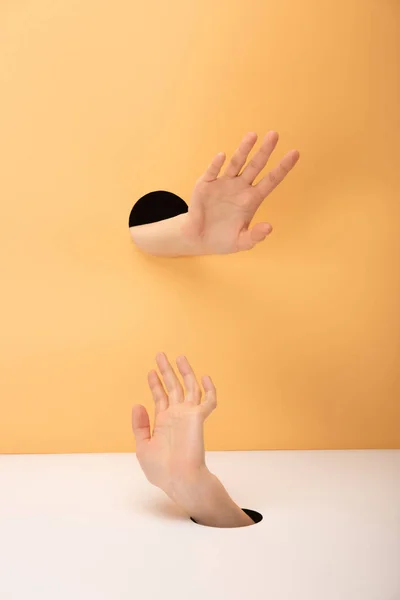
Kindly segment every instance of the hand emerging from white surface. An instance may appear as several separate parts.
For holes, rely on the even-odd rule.
[[[141,467],[149,482],[161,489],[199,523],[217,527],[233,527],[253,524],[252,520],[234,503],[221,483],[208,469],[205,462],[204,436],[203,429],[205,420],[217,406],[216,390],[212,381],[208,376],[202,378],[204,396],[193,370],[185,357],[177,358],[177,366],[184,383],[185,390],[166,356],[160,352],[156,359],[165,387],[156,371],[152,370],[147,377],[153,397],[155,409],[154,427],[151,433],[150,420],[146,407],[139,405],[134,405],[132,413],[132,427],[136,442],[136,454]]]
[[[148,374],[148,381],[153,397],[155,409],[154,426],[152,436],[150,430],[150,418],[144,406],[136,405],[133,409],[133,429],[136,440],[136,451],[139,462],[149,482],[169,493],[175,482],[188,477],[197,477],[205,468],[205,454],[203,436],[203,423],[216,406],[216,390],[210,378],[202,378],[206,397],[202,402],[202,391],[191,367],[185,357],[177,358],[177,366],[185,384],[185,392],[167,357],[163,354],[159,354],[156,360],[165,385],[165,390],[157,372],[153,370]]]

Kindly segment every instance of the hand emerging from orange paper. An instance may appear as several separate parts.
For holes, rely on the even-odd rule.
[[[182,230],[191,242],[199,247],[199,254],[225,254],[251,249],[271,232],[272,228],[269,223],[259,223],[250,229],[250,224],[256,212],[264,200],[283,180],[299,159],[299,151],[293,150],[286,154],[275,168],[271,170],[254,186],[254,182],[264,169],[278,142],[278,134],[272,130],[265,137],[260,147],[246,166],[249,154],[258,139],[256,133],[249,133],[243,139],[222,174],[219,174],[226,159],[224,152],[216,155],[207,170],[197,182],[192,194],[187,220]]]

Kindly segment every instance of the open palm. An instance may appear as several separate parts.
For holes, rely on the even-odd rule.
[[[205,453],[203,435],[203,423],[216,406],[216,391],[210,377],[203,377],[203,386],[206,394],[203,403],[201,389],[192,368],[185,357],[177,358],[177,365],[185,385],[185,392],[165,354],[159,354],[156,360],[164,381],[164,387],[156,371],[149,372],[148,380],[155,406],[155,421],[152,435],[150,429],[150,421],[148,413],[143,405],[134,405],[132,415],[132,425],[136,443],[136,456],[148,480],[153,484],[170,494],[174,485],[179,479],[195,477],[198,472],[205,467]]]
[[[257,140],[256,133],[249,133],[243,138],[221,177],[220,172],[226,159],[225,153],[220,153],[215,157],[206,171],[197,182],[193,191],[186,224],[183,232],[193,243],[200,244],[204,254],[223,254],[249,250],[265,239],[272,229],[270,223],[260,223],[249,229],[251,221],[262,202],[283,180],[299,159],[299,151],[293,150],[286,154],[277,166],[273,169],[254,186],[254,181],[265,167],[278,141],[278,134],[272,131],[268,133],[259,149],[246,166],[246,161]]]

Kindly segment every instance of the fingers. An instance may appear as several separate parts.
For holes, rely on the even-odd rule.
[[[265,137],[261,146],[257,152],[242,172],[241,177],[250,185],[252,185],[254,181],[265,167],[278,142],[279,137],[278,133],[274,131],[270,131]]]
[[[248,156],[250,152],[254,146],[257,140],[257,133],[250,132],[245,135],[242,140],[238,148],[234,153],[224,173],[225,176],[233,178],[239,175],[240,172],[247,160]]]
[[[184,397],[183,390],[182,386],[175,372],[164,353],[159,353],[156,358],[156,361],[162,375],[164,383],[166,387],[169,397],[169,404],[176,404],[184,401]]]
[[[156,416],[161,412],[167,409],[169,404],[168,397],[162,384],[157,372],[153,370],[148,375],[148,383],[151,390],[155,406],[155,414]]]
[[[229,178],[234,178],[240,175],[247,184],[252,185],[255,180],[265,167],[278,142],[279,137],[278,133],[274,131],[270,131],[265,137],[260,148],[241,173],[246,163],[247,159],[257,140],[257,134],[253,132],[247,133],[243,138],[238,148],[234,153],[225,170],[224,175]],[[300,155],[295,149],[286,155],[282,160],[279,165],[275,168],[258,184],[260,193],[265,198],[284,178],[287,174],[295,165]],[[215,156],[213,160],[203,175],[201,176],[200,181],[211,182],[217,179],[219,175],[226,158],[226,154],[221,152]]]
[[[244,251],[251,250],[257,244],[265,240],[265,239],[272,231],[272,226],[268,223],[257,223],[251,230],[243,231],[240,235],[238,241],[238,245],[239,251]]]
[[[217,406],[217,396],[216,389],[210,377],[208,376],[202,376],[202,383],[204,388],[205,394],[205,399],[202,405],[207,418],[211,413]]]
[[[210,182],[215,180],[218,176],[223,165],[225,161],[226,157],[225,153],[221,152],[215,156],[211,163],[205,172],[200,179],[201,180],[206,182]]]
[[[190,364],[185,356],[180,356],[182,357],[178,357],[177,362],[178,369],[182,376],[184,381],[186,392],[185,396],[185,400],[196,405],[200,404],[201,400],[202,393],[193,370]]]
[[[141,405],[134,405],[132,411],[132,428],[136,443],[137,447],[138,446],[151,439],[150,428],[150,423],[149,416],[145,407]]]
[[[177,363],[178,369],[184,381],[186,393],[184,397],[183,389],[175,372],[164,353],[159,353],[156,358],[157,364],[161,372],[168,396],[157,373],[154,371],[149,372],[149,383],[153,396],[156,408],[156,415],[160,412],[167,409],[169,405],[177,404],[185,400],[195,405],[201,405],[202,392],[194,372],[189,362],[185,356],[181,356],[177,358]],[[207,416],[216,408],[216,390],[214,384],[209,376],[204,376],[202,380],[205,393],[205,398],[202,404],[203,410]]]
[[[283,180],[295,165],[299,158],[299,153],[297,150],[293,150],[286,154],[277,167],[276,167],[265,176],[254,188],[258,190],[261,200],[265,199]]]

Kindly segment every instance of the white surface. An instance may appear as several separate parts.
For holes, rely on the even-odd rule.
[[[219,476],[236,502],[243,507],[258,510],[265,517],[261,523],[241,529],[212,529],[193,524],[160,492],[148,484],[137,465],[135,455],[0,456],[0,600],[38,599],[43,600],[188,600],[400,600],[400,451],[335,452],[228,452],[208,453],[208,467]]]

